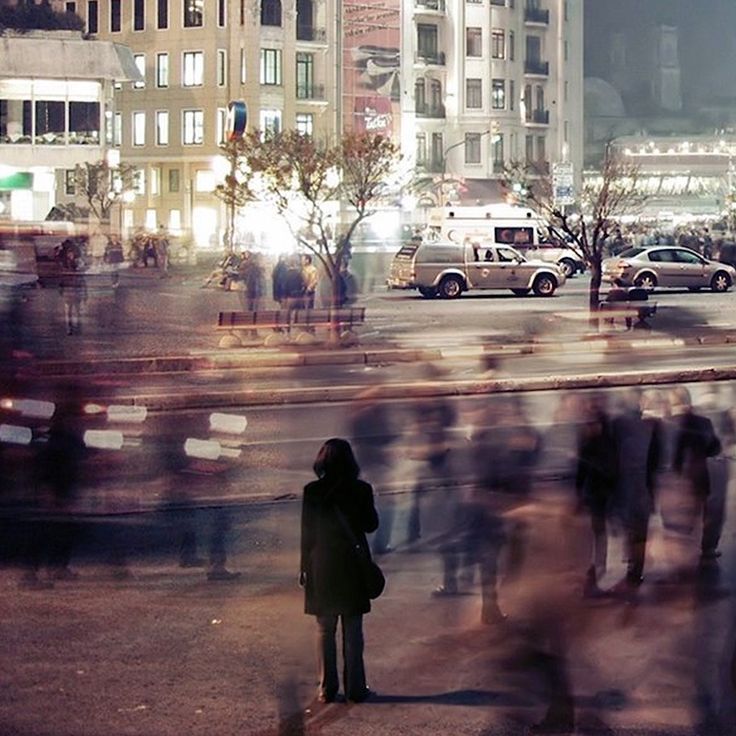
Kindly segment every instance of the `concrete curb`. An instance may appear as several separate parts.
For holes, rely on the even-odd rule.
[[[435,396],[458,397],[498,393],[535,392],[586,389],[597,389],[736,380],[736,365],[730,367],[671,370],[658,370],[584,374],[572,376],[553,376],[504,379],[458,380],[450,383],[436,382],[403,382],[371,386],[372,398],[380,400],[394,400],[430,398]],[[211,408],[349,402],[360,399],[368,387],[362,386],[307,387],[279,389],[249,389],[238,391],[212,391],[189,395],[154,395],[136,394],[114,397],[115,402],[144,406],[153,411],[172,411]]]
[[[33,365],[30,372],[36,375],[64,377],[73,375],[148,374],[218,370],[243,370],[273,367],[294,367],[328,365],[376,365],[409,362],[432,361],[442,359],[478,359],[482,357],[502,357],[539,354],[551,355],[563,353],[615,352],[620,350],[651,349],[692,346],[711,347],[736,343],[736,333],[694,334],[678,337],[658,336],[645,333],[633,338],[629,332],[605,334],[596,334],[565,342],[534,341],[530,342],[441,349],[385,348],[344,349],[294,352],[283,352],[254,348],[235,351],[175,356],[93,359],[82,361],[68,361],[58,360],[40,361]]]

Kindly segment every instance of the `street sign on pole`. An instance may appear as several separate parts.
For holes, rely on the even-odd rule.
[[[572,205],[575,201],[574,180],[574,173],[573,164],[569,162],[558,162],[553,164],[552,169],[553,198],[555,205],[560,206]]]

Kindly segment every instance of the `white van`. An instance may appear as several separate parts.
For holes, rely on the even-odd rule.
[[[443,239],[458,243],[475,240],[500,246],[510,246],[518,250],[529,259],[558,265],[568,278],[585,269],[584,263],[578,254],[564,244],[548,241],[542,234],[546,232],[546,225],[539,215],[529,208],[505,204],[495,204],[482,206],[450,206],[431,209],[428,214],[427,225],[427,239]]]

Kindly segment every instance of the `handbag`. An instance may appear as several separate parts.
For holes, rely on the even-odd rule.
[[[385,576],[380,568],[373,560],[369,551],[359,541],[349,524],[343,513],[335,506],[335,513],[354,549],[365,591],[368,596],[371,600],[377,599],[384,591],[386,582]]]

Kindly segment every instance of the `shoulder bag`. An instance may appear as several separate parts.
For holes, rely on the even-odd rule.
[[[353,547],[360,571],[366,593],[370,599],[377,599],[383,593],[386,582],[385,577],[381,569],[373,560],[369,551],[361,544],[353,531],[344,515],[336,505],[334,511],[345,533]]]

